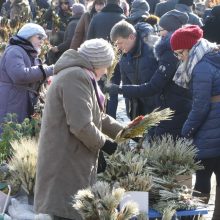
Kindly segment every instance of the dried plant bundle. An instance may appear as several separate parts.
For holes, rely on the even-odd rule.
[[[73,206],[85,220],[127,220],[139,214],[137,204],[132,202],[126,203],[120,211],[116,210],[124,194],[125,190],[121,188],[112,189],[108,183],[99,181],[91,187],[83,190],[79,190],[75,196],[74,195]]]
[[[10,161],[9,162],[9,168],[12,174],[16,178],[20,180],[21,181],[21,185],[22,187],[28,195],[33,195],[34,191],[34,187],[36,174],[37,154],[37,141],[34,139],[29,139],[23,138],[19,141],[15,141],[11,143],[14,152],[12,157]]]
[[[151,188],[153,184],[151,173],[151,168],[147,166],[148,160],[141,155],[140,153],[132,151],[127,151],[128,147],[124,146],[119,146],[118,150],[112,155],[105,155],[107,163],[106,171],[98,176],[101,180],[108,182],[113,185],[116,185],[123,188],[127,191],[146,191],[148,192]]]
[[[193,144],[192,140],[181,138],[174,139],[171,135],[167,135],[160,138],[158,138],[151,142],[151,148],[145,148],[143,152],[144,156],[148,159],[149,165],[153,168],[155,176],[160,177],[165,177],[166,179],[174,181],[178,175],[189,175],[193,174],[197,170],[204,168],[201,166],[199,161],[196,162],[195,159],[198,151]]]
[[[146,132],[152,127],[157,125],[163,120],[170,120],[175,112],[170,109],[171,108],[165,108],[167,109],[160,110],[156,109],[151,113],[144,116],[139,116],[136,118],[127,126],[119,132],[115,140],[115,141],[119,143],[135,137],[142,136]]]

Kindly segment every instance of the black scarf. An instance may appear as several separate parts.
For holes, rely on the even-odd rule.
[[[29,56],[33,58],[37,58],[38,54],[38,53],[31,43],[32,42],[30,42],[27,40],[23,38],[18,36],[19,35],[14,35],[16,36],[11,37],[9,41],[9,44],[12,45],[16,45],[21,47],[26,51]]]

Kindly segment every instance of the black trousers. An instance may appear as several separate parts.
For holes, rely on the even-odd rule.
[[[218,157],[206,159],[202,159],[201,162],[205,169],[204,170],[200,170],[196,172],[196,177],[195,190],[200,191],[200,192],[205,194],[209,194],[211,190],[211,177],[213,173],[215,173],[217,186],[220,186],[220,156],[218,156]]]

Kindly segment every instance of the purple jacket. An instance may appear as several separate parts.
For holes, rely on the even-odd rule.
[[[30,91],[22,87],[34,87],[35,84],[44,78],[41,70],[37,64],[39,64],[37,57],[37,54],[33,47],[30,43],[21,40],[14,36],[10,41],[9,45],[6,49],[1,59],[0,66],[0,125],[4,118],[7,113],[16,113],[18,117],[18,122],[23,122],[24,118],[29,117],[30,107],[29,103],[30,99]],[[43,66],[47,77],[53,74],[53,66]]]

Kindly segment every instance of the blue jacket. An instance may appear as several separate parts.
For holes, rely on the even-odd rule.
[[[175,137],[181,135],[181,130],[184,123],[191,108],[191,97],[189,91],[178,86],[174,83],[173,78],[174,75],[178,66],[178,59],[174,56],[170,46],[170,39],[171,33],[158,42],[155,47],[155,53],[159,61],[159,65],[153,76],[149,82],[138,86],[122,86],[123,95],[130,98],[137,97],[148,97],[156,94],[156,106],[163,109],[168,107],[175,111],[174,117],[170,120],[161,122],[154,130],[154,133],[150,135],[162,135],[168,133]]]
[[[189,114],[188,118],[185,123],[182,130],[182,135],[188,138],[193,138],[194,143],[199,150],[198,158],[201,159],[206,158],[210,158],[220,156],[220,102],[211,103],[211,97],[215,96],[220,95],[220,53],[210,53],[205,55],[202,59],[194,68],[192,73],[192,77],[190,87],[192,91],[193,99],[192,109]]]
[[[153,47],[143,42],[142,38],[137,35],[136,44],[134,48],[129,52],[123,55],[119,63],[120,67],[121,77],[123,85],[139,85],[148,82],[151,78],[157,68],[157,62],[153,52]],[[146,98],[148,97],[142,98],[136,97],[133,99],[129,97],[129,99],[126,99],[126,108],[128,116],[132,119],[137,116],[146,114],[152,112],[155,107],[154,97]]]

